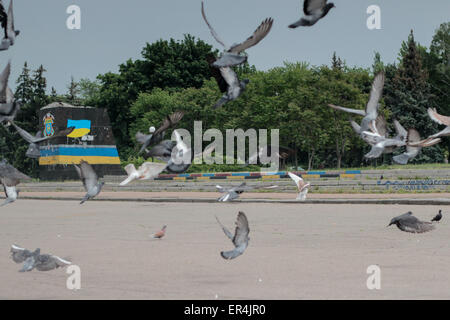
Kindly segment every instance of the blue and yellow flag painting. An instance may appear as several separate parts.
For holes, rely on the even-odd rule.
[[[78,138],[83,136],[89,133],[91,129],[91,121],[89,120],[76,120],[68,119],[67,122],[67,127],[75,127],[75,129],[66,137],[74,138]]]

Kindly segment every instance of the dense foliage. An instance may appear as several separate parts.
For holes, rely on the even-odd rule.
[[[407,128],[415,128],[425,137],[439,130],[440,126],[430,120],[426,111],[428,107],[435,107],[441,114],[450,115],[450,23],[443,23],[436,32],[428,49],[415,42],[413,32],[401,46],[397,63],[384,64],[379,54],[375,53],[373,67],[369,69],[347,66],[343,59],[334,54],[329,66],[312,66],[302,62],[285,64],[267,71],[260,71],[247,64],[237,70],[240,77],[251,80],[246,90],[239,99],[213,111],[212,107],[221,94],[215,81],[211,76],[205,56],[215,53],[209,44],[188,35],[182,40],[160,40],[144,47],[141,59],[127,61],[119,66],[119,71],[99,75],[95,81],[83,79],[77,83],[72,78],[66,94],[58,95],[52,87],[51,94],[46,95],[45,70],[42,66],[35,71],[30,71],[26,63],[17,82],[16,98],[23,100],[22,112],[17,120],[24,128],[34,133],[37,129],[37,110],[51,101],[64,101],[75,104],[88,105],[108,109],[121,158],[124,162],[134,161],[138,149],[134,136],[138,130],[147,132],[150,125],[157,127],[165,116],[174,110],[185,110],[186,114],[179,126],[193,132],[194,121],[202,120],[203,132],[210,128],[217,128],[223,132],[227,129],[280,129],[280,144],[295,150],[295,155],[289,159],[289,164],[311,169],[335,167],[355,167],[378,164],[391,164],[392,156],[386,155],[376,161],[366,162],[362,157],[371,148],[355,135],[348,121],[351,117],[359,123],[362,118],[333,110],[326,105],[332,103],[346,107],[363,109],[368,99],[374,73],[382,69],[386,71],[386,83],[380,111],[390,123],[396,118]],[[26,145],[13,131],[2,127],[0,131],[0,149],[3,155],[23,171],[32,174],[36,168],[35,160],[25,159]],[[413,163],[442,162],[448,158],[449,141],[446,137],[440,145],[425,150]]]

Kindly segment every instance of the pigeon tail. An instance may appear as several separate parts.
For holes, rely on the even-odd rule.
[[[395,163],[404,165],[408,163],[409,160],[409,156],[405,154],[401,154],[401,155],[394,156],[393,159]]]

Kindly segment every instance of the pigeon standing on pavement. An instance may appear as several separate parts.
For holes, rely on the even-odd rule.
[[[204,9],[204,3],[202,0],[201,7],[201,11],[203,18],[207,25],[212,35],[217,42],[225,48],[225,52],[220,56],[218,60],[213,63],[213,66],[217,68],[230,67],[239,65],[247,61],[247,56],[240,54],[247,49],[254,46],[267,36],[270,31],[273,24],[273,18],[268,18],[264,20],[251,36],[241,43],[237,44],[234,44],[230,47],[223,42],[207,20],[206,15]]]
[[[290,172],[288,172],[289,177],[294,181],[297,187],[299,192],[297,196],[296,200],[303,201],[307,200],[306,199],[306,196],[308,192],[309,186],[310,188],[310,183],[306,183],[302,178]]]
[[[442,210],[439,210],[438,214],[430,221],[435,222],[433,221],[439,222],[442,218]]]
[[[99,194],[105,182],[99,182],[98,177],[92,166],[87,162],[81,159],[80,166],[74,165],[79,177],[82,181],[84,187],[87,193],[86,194],[80,203],[81,204],[88,200],[93,198]]]
[[[9,6],[7,14],[3,4],[0,0],[0,24],[4,31],[4,37],[0,45],[0,51],[7,50],[10,46],[14,45],[16,37],[20,34],[20,30],[15,30],[14,24],[13,5],[13,0],[11,0]]]
[[[165,225],[164,225],[161,230],[160,230],[152,235],[151,236],[152,238],[157,239],[162,239],[160,238],[164,237],[167,226]]]
[[[4,191],[6,196],[6,200],[0,206],[3,206],[12,202],[16,201],[19,194],[19,192],[15,187],[22,181],[27,181],[32,179],[30,177],[22,173],[11,165],[5,160],[1,160],[0,163],[0,180],[4,188]]]
[[[296,28],[300,26],[311,26],[321,19],[326,16],[331,9],[335,7],[334,3],[327,3],[327,0],[304,0],[303,7],[304,16],[299,20],[289,26],[289,28]]]
[[[421,221],[412,215],[411,211],[404,214],[393,218],[390,222],[388,226],[395,224],[398,228],[402,231],[413,233],[422,233],[430,231],[435,228],[431,222],[427,222]]]
[[[225,234],[233,243],[235,247],[233,250],[227,251],[222,251],[221,256],[225,259],[230,260],[235,258],[243,254],[248,245],[250,239],[248,236],[250,231],[249,226],[248,220],[244,212],[239,211],[236,222],[236,227],[234,237],[231,233],[226,227],[222,225],[216,215],[216,220],[222,228]]]

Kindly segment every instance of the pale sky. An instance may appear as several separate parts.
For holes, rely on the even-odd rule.
[[[0,52],[4,65],[8,59],[12,60],[11,88],[15,88],[15,82],[26,60],[33,70],[42,63],[47,70],[48,89],[53,85],[59,93],[65,93],[72,74],[77,81],[81,78],[95,79],[98,74],[110,71],[118,72],[118,65],[130,58],[138,59],[146,42],[153,42],[159,39],[183,39],[183,34],[189,33],[218,48],[201,16],[199,0],[14,0],[15,27],[22,32],[16,40],[16,44],[7,51]],[[406,40],[410,30],[414,30],[416,41],[428,47],[435,31],[441,23],[450,21],[450,0],[333,0],[336,6],[326,17],[310,28],[288,29],[288,25],[300,17],[304,1],[294,0],[205,0],[206,13],[210,22],[227,44],[244,41],[267,16],[275,19],[274,26],[268,36],[256,46],[247,51],[250,63],[263,70],[282,65],[284,61],[306,61],[313,65],[329,64],[333,50],[351,66],[356,65],[366,67],[372,64],[374,51],[379,51],[384,62],[395,62],[402,41]],[[81,8],[81,30],[70,30],[66,27],[67,7],[74,4]],[[366,25],[368,15],[366,11],[370,5],[378,5],[381,9],[381,30],[369,30]],[[9,0],[2,1],[8,7]]]

